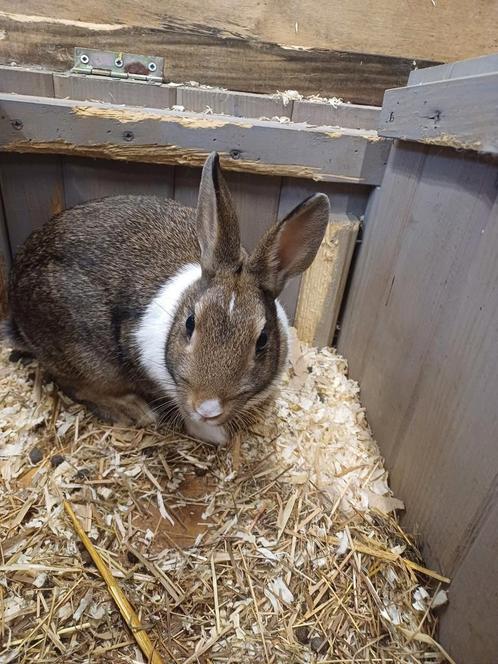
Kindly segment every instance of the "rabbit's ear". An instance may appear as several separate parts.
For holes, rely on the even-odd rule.
[[[239,226],[235,210],[227,184],[221,172],[218,154],[213,151],[208,158],[203,168],[200,186],[197,209],[197,230],[201,253],[201,266],[204,273],[211,276],[221,269],[238,269],[241,259],[240,236]]]
[[[260,241],[249,261],[249,268],[256,276],[261,287],[275,297],[281,292],[288,279],[301,273],[309,267],[314,259],[321,243],[329,220],[330,208],[328,197],[324,194],[314,194],[299,205],[281,221],[269,228]]]

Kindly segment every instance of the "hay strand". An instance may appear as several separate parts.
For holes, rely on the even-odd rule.
[[[70,503],[64,499],[63,505],[66,512],[70,519],[75,530],[85,547],[106,584],[109,592],[132,634],[146,657],[148,662],[152,664],[164,664],[163,660],[152,643],[149,637],[142,627],[140,620],[138,616],[98,552],[85,532],[77,517]]]

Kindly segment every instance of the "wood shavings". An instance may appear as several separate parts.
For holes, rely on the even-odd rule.
[[[398,524],[393,510],[402,507],[388,487],[387,474],[358,399],[358,386],[346,377],[346,362],[331,349],[310,349],[294,341],[279,397],[266,421],[237,437],[230,448],[214,449],[183,437],[176,431],[123,429],[102,424],[45,380],[34,364],[9,363],[7,349],[0,351],[0,482],[0,532],[1,664],[68,661],[72,663],[145,661],[109,595],[105,581],[96,570],[64,511],[63,500],[70,501],[86,536],[135,609],[158,655],[166,661],[223,664],[242,660],[280,663],[357,662],[421,663],[444,661],[445,651],[437,644],[435,609],[447,601],[443,577],[423,567],[419,554]]]

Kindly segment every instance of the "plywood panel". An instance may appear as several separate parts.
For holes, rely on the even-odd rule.
[[[487,52],[477,44],[487,43],[490,49],[489,35],[482,36],[483,25],[491,24],[457,20],[461,7],[451,12],[423,8],[415,13],[397,10],[398,4],[383,0],[380,8],[371,0],[367,8],[358,0],[337,5],[310,0],[298,6],[293,2],[262,3],[258,0],[202,4],[179,1],[166,6],[158,0],[140,11],[132,0],[118,4],[93,2],[76,7],[53,0],[41,5],[31,0],[21,6],[9,0],[4,0],[0,14],[0,28],[5,36],[0,42],[0,61],[6,63],[37,64],[61,71],[71,68],[74,46],[121,51],[126,44],[133,44],[133,51],[165,57],[164,77],[168,81],[187,82],[194,81],[241,91],[273,93],[277,90],[296,89],[305,94],[335,95],[359,103],[380,104],[385,88],[403,85],[416,60],[418,67],[443,60],[437,54],[445,51],[447,60]],[[444,49],[440,26],[448,26],[449,37],[456,31],[458,38],[448,39]],[[438,31],[434,30],[435,13],[439,13]],[[393,46],[403,26],[403,39]],[[462,40],[462,25],[466,26],[467,38]],[[428,18],[431,22],[431,32],[425,32]],[[372,19],[365,21],[365,12],[370,12]],[[368,39],[360,26],[368,27]],[[445,22],[446,14],[450,12],[450,22]]]
[[[495,501],[497,459],[496,432],[498,428],[496,354],[498,338],[498,309],[495,303],[498,291],[498,204],[497,199],[498,163],[467,153],[399,144],[392,152],[381,190],[376,193],[366,219],[366,229],[339,339],[339,349],[349,360],[351,375],[360,382],[369,421],[385,455],[394,491],[404,499],[407,506],[406,526],[421,533],[428,562],[452,577],[465,567],[469,578],[480,574],[467,557],[476,537],[489,538],[485,524],[491,501]],[[444,643],[459,662],[461,652],[473,653],[475,658],[461,661],[484,662],[492,642],[495,653],[498,645],[489,632],[485,645],[466,617],[469,609],[461,603],[450,602],[445,620],[453,640]],[[487,624],[489,614],[497,608],[489,594],[474,602],[475,612],[471,622]]]
[[[43,16],[64,35],[70,34],[85,38],[85,33],[97,36],[101,30],[111,37],[124,26],[137,27],[134,49],[141,53],[140,30],[154,29],[163,34],[163,41],[178,42],[178,34],[185,33],[184,45],[189,34],[196,35],[199,42],[217,36],[228,44],[241,40],[253,41],[261,49],[264,45],[281,44],[290,51],[288,58],[293,56],[292,49],[333,49],[361,53],[366,52],[415,58],[458,59],[480,55],[495,50],[497,46],[495,26],[498,21],[498,10],[495,4],[482,0],[475,0],[471,6],[464,0],[455,0],[450,4],[434,2],[412,4],[387,0],[345,0],[340,3],[325,3],[314,0],[261,2],[257,0],[207,0],[201,5],[191,0],[172,0],[165,6],[161,0],[152,0],[141,12],[133,0],[125,0],[118,4],[91,0],[79,6],[48,0],[42,4],[29,0],[22,5],[26,33],[24,43],[29,44],[31,31],[42,31],[40,24],[33,16]],[[15,0],[3,0],[2,7],[4,20],[21,23],[20,6]],[[177,62],[173,59],[170,66],[174,68]]]

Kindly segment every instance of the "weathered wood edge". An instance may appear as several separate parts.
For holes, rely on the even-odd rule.
[[[498,53],[495,54],[472,58],[426,68],[413,70],[409,76],[407,85],[410,86],[450,79],[489,73],[498,72]]]
[[[304,178],[313,180],[358,183],[377,185],[381,181],[390,145],[374,131],[327,127],[309,127],[305,125],[267,121],[221,115],[209,115],[175,111],[126,107],[104,104],[6,94],[0,94],[0,149],[7,152],[47,153],[84,156],[141,162],[201,166],[209,153],[215,149],[220,153],[224,167],[229,170]]]
[[[332,344],[354,248],[361,221],[349,215],[331,215],[324,239],[313,263],[303,276],[299,292],[295,321],[295,325],[299,338],[306,343],[320,347]]]
[[[71,72],[62,73],[30,68],[6,66],[0,65],[0,92],[28,95],[32,93],[30,87],[34,78],[47,80],[47,85],[52,76],[56,97],[93,101],[118,103],[99,93],[98,87],[120,89],[127,86],[144,93],[142,102],[137,105],[152,108],[169,108],[175,104],[183,105],[186,111],[205,112],[208,106],[214,113],[241,116],[236,110],[240,107],[244,108],[244,117],[262,117],[261,108],[268,117],[279,116],[292,117],[294,122],[304,122],[317,126],[325,125],[347,127],[359,129],[376,129],[381,107],[344,103],[335,107],[326,100],[322,101],[305,99],[295,101],[291,99],[285,103],[283,94],[262,94],[236,91],[204,86],[195,87],[166,83],[161,84],[141,81],[113,79],[107,77],[75,74]],[[92,98],[88,99],[84,92],[90,80],[93,84]],[[151,88],[164,94],[147,94]],[[63,94],[70,87],[73,95]]]
[[[379,135],[390,138],[394,138],[497,155],[498,148],[498,73],[491,73],[439,81],[396,89],[386,91],[379,123]]]

